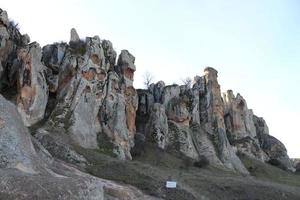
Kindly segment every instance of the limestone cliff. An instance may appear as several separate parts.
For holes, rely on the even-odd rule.
[[[285,146],[278,140],[269,134],[266,122],[253,114],[252,110],[248,109],[245,99],[239,93],[235,96],[231,90],[222,95],[220,86],[217,79],[219,72],[208,66],[204,71],[204,75],[195,77],[193,86],[183,85],[167,85],[162,81],[150,85],[148,89],[134,89],[133,84],[135,67],[135,58],[128,50],[122,50],[118,57],[110,41],[101,39],[97,36],[80,39],[75,29],[71,30],[70,41],[66,43],[56,43],[47,45],[41,48],[37,42],[30,43],[29,36],[20,34],[16,26],[8,20],[7,13],[0,9],[0,174],[8,182],[0,185],[0,193],[8,194],[9,198],[27,199],[37,197],[41,199],[57,199],[60,194],[65,199],[125,199],[156,199],[144,194],[136,188],[121,185],[94,177],[79,170],[90,165],[89,161],[79,150],[93,150],[123,160],[133,160],[133,152],[140,153],[144,148],[136,148],[153,144],[163,151],[178,155],[183,159],[188,158],[196,162],[206,158],[211,165],[245,174],[249,173],[238,155],[243,154],[263,162],[268,162],[286,170],[294,171],[293,162],[289,159]],[[34,181],[45,185],[33,195],[30,186]],[[10,181],[20,182],[14,194],[9,194],[12,185],[7,184]],[[55,194],[49,198],[42,193],[43,187]],[[41,180],[49,180],[49,183]]]
[[[217,80],[217,71],[211,67],[207,67],[204,71],[204,75],[195,77],[194,84],[191,89],[185,85],[180,86],[176,85],[166,86],[162,81],[151,85],[147,90],[138,90],[139,102],[136,121],[137,127],[137,132],[145,135],[147,141],[154,143],[160,148],[172,151],[178,151],[186,156],[196,160],[204,156],[213,164],[223,166],[244,173],[248,173],[236,154],[246,154],[246,155],[264,162],[268,162],[287,170],[294,171],[292,163],[288,157],[287,152],[283,144],[275,138],[269,135],[268,128],[264,120],[254,115],[252,110],[248,109],[246,101],[240,94],[234,95],[232,90],[228,90],[222,97],[220,87]]]
[[[295,171],[283,145],[273,137],[269,135],[267,126],[264,120],[255,116],[252,111],[247,108],[247,103],[239,93],[236,98],[231,90],[224,93],[222,98],[220,87],[217,80],[217,71],[209,66],[204,71],[204,76],[196,76],[192,87],[173,85],[167,86],[161,81],[155,84],[150,85],[149,89],[145,90],[138,90],[139,98],[139,103],[136,120],[137,132],[145,135],[147,141],[157,144],[157,146],[163,149],[179,152],[188,157],[197,160],[204,156],[213,164],[226,167],[244,173],[248,173],[236,154],[239,153],[244,154],[264,162],[271,162],[284,169]]]

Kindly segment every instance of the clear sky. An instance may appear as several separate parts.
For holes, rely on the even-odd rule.
[[[0,0],[0,7],[8,11],[9,17],[20,24],[21,32],[28,33],[33,41],[37,41],[42,45],[58,41],[68,41],[71,27],[75,27],[81,37],[99,35],[101,39],[108,39],[112,41],[115,48],[118,52],[122,49],[128,49],[136,58],[137,71],[135,75],[135,87],[143,87],[143,75],[147,70],[154,75],[155,81],[164,80],[167,84],[180,83],[183,78],[202,74],[204,67],[209,66],[216,68],[219,72],[219,81],[223,91],[230,89],[241,94],[247,101],[249,108],[253,108],[254,113],[265,118],[270,129],[270,133],[282,141],[286,146],[291,157],[300,157],[300,133],[298,123],[300,124],[300,0],[251,0],[246,1],[234,0],[150,0],[146,1],[138,0],[53,0],[49,1],[35,0]]]

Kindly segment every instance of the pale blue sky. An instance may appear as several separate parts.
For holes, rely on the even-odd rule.
[[[252,108],[257,115],[263,116],[269,125],[270,133],[280,139],[286,146],[291,157],[300,157],[300,133],[298,125],[300,121],[300,92],[300,0],[221,0],[217,1],[207,0],[153,0],[149,1],[133,0],[99,0],[95,1],[89,0],[57,0],[47,1],[33,0],[21,1],[11,0],[7,1],[1,0],[0,7],[8,11],[9,16],[20,24],[22,33],[28,33],[32,39],[43,45],[57,41],[68,41],[70,29],[74,26],[81,37],[98,35],[103,39],[108,39],[112,41],[116,50],[127,49],[136,57],[137,71],[135,75],[135,87],[142,87],[142,77],[146,70],[150,72],[155,76],[155,81],[162,80],[169,84],[176,82],[180,83],[181,78],[199,76],[207,65],[213,67],[219,71],[219,80],[222,90],[233,89],[233,91],[241,93],[248,102],[248,107]]]

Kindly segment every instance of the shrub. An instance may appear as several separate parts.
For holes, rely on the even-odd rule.
[[[84,41],[82,40],[81,40],[74,42],[75,41],[71,41],[69,44],[69,48],[70,47],[72,53],[77,54],[84,55],[86,52],[86,45]]]
[[[200,156],[199,160],[195,162],[194,161],[194,166],[200,168],[202,168],[208,165],[209,165],[209,161],[206,157],[202,156]]]

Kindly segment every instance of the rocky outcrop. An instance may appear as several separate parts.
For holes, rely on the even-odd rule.
[[[6,11],[0,10],[0,89],[1,93],[6,93],[7,97],[11,97],[11,96],[15,97],[16,93],[16,75],[18,70],[19,64],[16,59],[17,57],[17,50],[21,47],[27,45],[30,40],[28,35],[21,35],[16,24],[12,21],[9,21]],[[11,91],[11,87],[14,87],[14,90]],[[10,99],[15,101],[15,98]]]
[[[0,168],[14,168],[29,173],[34,174],[38,173],[38,166],[37,155],[31,142],[30,135],[26,128],[24,126],[21,118],[16,108],[13,104],[9,102],[0,94],[0,119],[1,123],[0,134],[0,139],[1,143],[0,148]]]
[[[137,128],[137,132],[144,134],[146,142],[154,143],[160,148],[172,152],[178,152],[197,161],[202,156],[207,158],[211,164],[222,166],[247,174],[247,171],[237,155],[237,153],[245,154],[253,158],[266,162],[270,162],[289,170],[293,170],[286,152],[285,148],[272,137],[268,136],[268,128],[264,120],[255,116],[252,110],[248,109],[245,99],[238,93],[236,97],[230,89],[222,97],[220,87],[217,80],[218,72],[214,69],[209,67],[204,70],[204,76],[196,76],[194,80],[194,86],[190,88],[186,85],[181,86],[175,85],[165,86],[164,82],[161,81],[155,84],[151,84],[148,90],[138,90],[139,100],[136,122]],[[276,163],[272,162],[276,159]]]
[[[135,112],[137,108],[137,98],[135,90],[132,85],[134,70],[135,72],[134,57],[127,51],[122,51],[118,60],[118,65],[114,66],[115,64],[116,54],[112,47],[112,43],[106,40],[101,41],[98,36],[92,38],[87,37],[85,41],[81,41],[78,36],[75,29],[71,29],[71,35],[70,44],[57,44],[49,45],[43,48],[43,61],[48,68],[47,79],[50,92],[55,94],[55,100],[57,103],[54,107],[47,124],[43,129],[50,130],[56,130],[56,132],[67,132],[74,144],[87,148],[102,148],[103,138],[108,138],[113,146],[111,150],[121,158],[131,159],[130,149],[134,144],[133,140],[135,132]]]
[[[156,84],[152,84],[148,90],[138,91],[139,95],[139,108],[137,112],[137,127],[141,127],[146,126],[146,130],[141,129],[137,131],[146,133],[146,140],[155,144],[159,147],[174,152],[178,152],[197,161],[201,156],[205,156],[209,160],[211,164],[225,166],[243,173],[248,173],[239,159],[236,155],[234,150],[227,140],[224,121],[224,108],[219,87],[216,78],[216,71],[211,68],[206,70],[206,75],[202,77],[196,77],[193,88],[175,85],[167,86],[161,81]]]
[[[109,146],[103,144],[111,143],[110,151],[122,159],[131,159],[130,150],[134,146],[135,124],[135,118],[137,107],[137,94],[133,86],[133,76],[135,69],[135,58],[126,50],[122,50],[116,64],[116,54],[110,41],[101,39],[97,36],[93,37],[87,37],[85,41],[81,40],[75,29],[71,30],[70,43],[58,43],[47,45],[41,49],[37,43],[28,44],[29,40],[27,35],[22,36],[16,28],[8,22],[6,12],[1,10],[1,64],[1,79],[0,88],[2,94],[16,104],[26,126],[35,126],[38,122],[43,124],[37,132],[59,133],[66,134],[72,145],[77,145],[87,148],[105,148]]]
[[[134,56],[127,50],[122,50],[118,58],[111,42],[107,40],[102,40],[97,36],[81,39],[74,28],[72,29],[69,43],[54,43],[41,48],[37,42],[30,43],[30,36],[20,34],[16,25],[8,20],[6,12],[0,9],[0,156],[0,174],[4,181],[0,185],[0,198],[11,199],[60,199],[152,199],[136,189],[93,177],[68,165],[76,166],[81,169],[91,165],[80,149],[95,151],[128,160],[132,159],[132,155],[142,155],[138,150],[143,150],[148,143],[152,143],[162,151],[166,151],[184,160],[202,161],[207,159],[211,165],[227,168],[245,174],[249,174],[236,153],[245,154],[263,162],[267,162],[287,170],[294,171],[293,164],[289,158],[285,147],[280,141],[270,135],[265,121],[253,114],[252,110],[248,109],[246,101],[239,93],[235,96],[230,89],[222,97],[217,71],[210,67],[205,68],[203,76],[195,76],[193,85],[166,85],[162,80],[145,90],[137,90],[133,87],[134,75],[136,69]],[[36,182],[39,187],[34,193],[30,192]],[[14,181],[18,185],[14,188],[10,181]]]
[[[135,188],[117,184],[113,182],[91,176],[62,163],[55,161],[49,153],[36,140],[33,146],[29,132],[24,125],[20,115],[14,105],[6,100],[0,94],[0,121],[1,125],[0,130],[0,173],[1,177],[0,194],[0,199],[50,199],[101,199],[105,200],[112,199],[156,199],[144,194]]]
[[[209,67],[204,70],[205,85],[206,93],[201,97],[205,99],[201,101],[201,108],[206,107],[206,110],[200,110],[200,119],[202,119],[201,124],[202,122],[204,126],[213,139],[214,144],[216,147],[218,155],[220,159],[225,166],[229,168],[234,169],[243,173],[247,173],[247,171],[237,156],[234,148],[230,145],[226,135],[226,131],[224,119],[224,105],[223,100],[221,96],[220,86],[217,80],[217,74],[218,72],[214,69]]]
[[[17,61],[19,64],[19,68],[17,76],[18,90],[17,101],[18,109],[23,119],[26,126],[30,126],[34,124],[43,119],[47,103],[48,97],[48,86],[46,82],[45,73],[46,67],[42,64],[41,60],[42,54],[41,49],[38,43],[32,43],[27,46],[18,50]]]
[[[240,153],[246,154],[251,157],[264,161],[268,161],[270,159],[265,152],[261,148],[258,139],[255,125],[253,117],[253,111],[247,108],[247,104],[243,97],[239,94],[235,97],[232,90],[228,90],[227,92],[223,94],[223,97],[225,105],[225,113],[224,117],[226,129],[227,136],[231,144],[235,146]]]
[[[250,135],[251,139],[256,137],[256,131],[253,120],[253,111],[248,109],[247,104],[243,97],[239,94],[235,97],[232,90],[228,90],[227,92],[223,94],[223,97],[225,105],[225,119],[226,123],[227,133],[230,134],[230,138],[235,139],[240,139]]]
[[[45,46],[42,50],[37,43],[28,44],[29,40],[27,35],[22,36],[14,25],[8,21],[6,12],[1,10],[1,46],[0,50],[1,60],[0,74],[1,78],[0,88],[2,94],[16,104],[26,126],[32,126],[39,122],[44,122],[37,132],[59,133],[66,134],[72,144],[81,146],[85,148],[104,148],[103,143],[110,143],[111,151],[122,159],[131,159],[130,150],[134,146],[135,124],[135,118],[137,107],[137,94],[133,86],[133,76],[135,69],[135,58],[126,50],[122,51],[116,65],[116,54],[110,41],[101,39],[97,36],[93,37],[87,37],[84,41],[80,39],[75,29],[71,30],[70,44],[62,43],[57,43]]]
[[[154,103],[152,107],[150,113],[148,122],[146,125],[145,134],[148,140],[152,142],[157,144],[161,149],[165,149],[166,145],[168,142],[169,137],[168,136],[168,121],[167,117],[165,113],[165,109],[161,104],[157,103]]]
[[[1,79],[0,88],[2,94],[18,105],[18,109],[22,116],[23,121],[25,122],[26,126],[30,126],[43,119],[48,97],[48,88],[45,77],[44,72],[46,68],[41,61],[41,49],[38,43],[27,44],[30,40],[28,35],[21,35],[16,26],[13,22],[9,22],[5,11],[0,10],[1,19],[0,26],[1,45],[0,50],[0,75]]]

